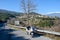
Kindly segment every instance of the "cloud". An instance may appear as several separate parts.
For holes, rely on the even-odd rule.
[[[58,13],[60,13],[60,12],[48,12],[47,14]]]

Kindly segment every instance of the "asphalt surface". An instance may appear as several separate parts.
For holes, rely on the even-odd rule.
[[[14,37],[13,35],[11,39],[15,40],[15,38],[15,37],[20,37],[22,37],[26,39],[27,40],[53,40],[47,37],[45,37],[42,35],[35,34],[33,37],[31,35],[27,35],[25,31],[19,30],[16,31],[10,33],[12,34],[16,34],[14,35],[16,36]],[[21,40],[19,39],[17,38],[17,40]]]
[[[20,30],[16,30],[6,27],[5,28],[0,30],[0,40],[53,40],[49,38],[42,35],[34,34],[33,37],[31,35],[27,35],[25,31]]]

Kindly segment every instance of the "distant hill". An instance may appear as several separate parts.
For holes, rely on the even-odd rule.
[[[13,11],[12,11],[1,9],[0,8],[0,13],[6,13],[14,15],[19,15],[21,13]]]
[[[56,17],[55,16],[60,18],[60,13],[50,13],[52,14],[48,14],[48,16],[52,17]]]
[[[6,13],[11,14],[17,16],[17,15],[21,15],[21,16],[26,14],[23,13],[12,11],[1,9],[0,8],[0,13]],[[31,15],[42,15],[34,12],[32,12],[28,14]]]
[[[24,16],[26,14],[24,13],[23,13],[12,11],[1,9],[0,10],[0,21],[2,18],[5,19],[9,17],[13,17],[20,16]],[[42,15],[34,12],[32,12],[28,14],[31,15]]]
[[[34,13],[36,12],[32,12],[28,14],[33,15],[40,15],[42,14]]]
[[[4,21],[10,17],[16,17],[14,16],[18,15],[20,14],[17,12],[11,11],[0,9],[0,20],[3,20]]]

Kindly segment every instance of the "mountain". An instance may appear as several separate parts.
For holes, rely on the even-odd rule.
[[[24,13],[12,11],[1,9],[0,8],[0,13],[6,13],[11,14],[16,16],[19,15],[17,16],[22,15],[20,16],[25,15]],[[32,12],[28,14],[31,15],[42,15],[34,12]]]
[[[1,9],[0,8],[0,13],[6,13],[11,14],[15,16],[18,15],[22,15],[22,13],[18,12],[12,11]]]
[[[31,15],[42,15],[35,12],[28,13]]]
[[[3,18],[4,20],[4,16],[6,18],[11,17],[22,16],[26,15],[24,14],[26,13],[23,13],[12,11],[1,9],[0,10],[0,19],[2,19]],[[42,15],[34,12],[32,12],[28,14],[32,16],[33,15]]]
[[[50,13],[52,14],[48,14],[48,16],[52,17],[56,17],[55,16],[60,18],[60,13]]]
[[[0,10],[0,20],[2,21],[6,21],[9,17],[13,18],[11,17],[16,17],[18,15],[23,14],[21,13],[12,11],[1,9]]]

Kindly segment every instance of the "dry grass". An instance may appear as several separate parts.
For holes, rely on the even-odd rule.
[[[57,36],[49,34],[45,34],[44,36],[48,37],[54,40],[60,40],[60,36]]]
[[[8,27],[13,28],[15,30],[21,30],[25,31],[25,29],[21,28],[15,27],[15,25],[8,24]]]

